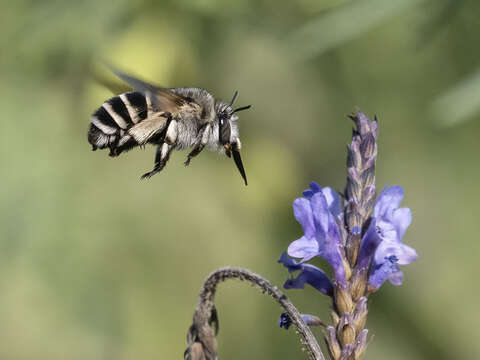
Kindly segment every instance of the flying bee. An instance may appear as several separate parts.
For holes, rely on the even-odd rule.
[[[247,180],[240,153],[241,143],[239,138],[238,117],[236,113],[250,108],[251,104],[234,109],[232,107],[238,94],[236,90],[231,101],[226,103],[216,99],[206,90],[198,88],[165,88],[153,85],[112,68],[115,74],[133,88],[133,92],[123,93],[108,100],[92,114],[88,136],[88,140],[93,150],[109,148],[111,157],[115,157],[135,147],[150,144],[157,146],[153,170],[144,174],[141,179],[149,178],[163,169],[168,162],[171,151],[193,148],[187,156],[185,166],[206,147],[210,150],[220,152],[233,159],[246,185]]]

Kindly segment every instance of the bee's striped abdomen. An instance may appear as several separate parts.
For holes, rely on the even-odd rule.
[[[108,148],[110,148],[110,155],[114,156],[119,154],[122,151],[130,149],[138,144],[125,132],[131,127],[147,118],[148,114],[148,107],[147,100],[144,94],[139,92],[132,92],[119,95],[108,100],[92,115],[91,122],[88,134],[88,141],[92,146],[92,150]]]
[[[147,102],[146,98],[144,94],[139,92],[132,92],[130,93],[126,93],[119,96],[126,105],[129,114],[132,120],[135,124],[147,118],[148,114],[148,109]]]

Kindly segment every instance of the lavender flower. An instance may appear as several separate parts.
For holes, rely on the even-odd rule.
[[[404,196],[404,192],[401,186],[394,186],[390,187],[385,187],[379,196],[376,202],[370,224],[366,233],[363,238],[358,263],[359,267],[366,268],[371,262],[369,273],[368,283],[373,290],[377,290],[387,279],[394,285],[401,285],[403,280],[403,274],[397,265],[407,265],[417,259],[418,255],[414,249],[402,243],[402,238],[411,221],[411,212],[409,208],[399,208]]]
[[[328,187],[322,188],[316,183],[312,182],[309,189],[303,192],[304,197],[296,199],[293,204],[294,214],[298,222],[302,225],[304,232],[304,236],[292,242],[288,248],[288,254],[293,257],[302,258],[302,262],[307,261],[318,255],[325,260],[332,266],[335,276],[335,280],[342,286],[346,286],[346,276],[341,253],[342,242],[337,220],[341,218],[342,214],[340,206],[340,199],[338,195],[335,191]]]
[[[290,258],[284,253],[282,253],[281,258],[277,261],[286,267],[290,273],[301,270],[299,274],[296,278],[289,278],[283,285],[285,289],[303,289],[305,284],[309,284],[310,285],[325,295],[332,296],[333,294],[333,286],[327,276],[322,270],[315,266],[310,264],[302,264]]]
[[[320,269],[303,263],[317,256],[324,258],[332,267],[334,272],[333,293],[327,288],[333,299],[334,309],[332,313],[333,326],[327,328],[326,340],[332,358],[336,360],[351,358],[360,359],[366,347],[368,331],[365,327],[368,312],[367,307],[367,298],[370,293],[377,290],[387,279],[396,286],[403,282],[403,274],[398,266],[409,264],[418,257],[414,249],[402,243],[402,238],[411,222],[411,211],[407,208],[400,208],[404,193],[400,186],[385,187],[376,200],[375,173],[375,165],[377,154],[377,120],[371,122],[364,113],[358,112],[351,116],[356,125],[348,152],[347,167],[348,171],[343,212],[339,195],[329,187],[322,188],[316,183],[310,183],[310,189],[303,191],[303,197],[295,200],[293,204],[295,217],[304,229],[304,236],[292,242],[288,248],[288,255],[302,259],[299,263],[283,254],[280,260],[290,271],[301,271],[298,277],[290,279],[285,283],[284,288],[303,288],[306,283],[318,288],[320,283],[325,292],[325,284],[331,284]],[[289,328],[288,318],[280,318],[279,326]]]

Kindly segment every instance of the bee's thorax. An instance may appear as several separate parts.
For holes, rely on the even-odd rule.
[[[192,100],[196,103],[202,107],[202,113],[200,117],[202,124],[206,123],[213,122],[216,116],[215,105],[215,99],[210,93],[203,89],[199,88],[172,88],[171,91],[188,99]]]

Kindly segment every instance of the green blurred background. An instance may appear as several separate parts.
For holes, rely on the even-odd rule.
[[[480,50],[478,46],[480,4],[476,1],[434,0],[279,1],[269,0],[71,1],[3,0],[0,17],[1,184],[0,189],[0,359],[181,359],[186,335],[203,279],[215,268],[227,265],[248,267],[281,286],[288,273],[275,261],[302,229],[293,218],[291,204],[311,180],[340,189],[344,188],[346,148],[353,124],[345,116],[358,107],[380,120],[377,185],[400,184],[407,190],[404,204],[412,209],[415,219],[403,240],[417,249],[421,258],[405,269],[405,283],[400,289],[387,284],[371,298],[368,327],[375,336],[367,351],[366,359],[472,359],[480,357],[478,291],[479,220]],[[92,79],[91,72],[111,76],[101,64],[105,60],[135,75],[170,87],[191,86],[204,87],[226,101],[239,89],[238,105],[253,104],[253,110],[241,113],[241,132],[249,187],[244,187],[232,161],[205,151],[186,169],[183,164],[186,153],[174,153],[164,173],[142,182],[138,177],[153,166],[154,148],[133,151],[112,161],[104,152],[91,152],[86,137],[90,114],[111,94]],[[245,283],[232,282],[221,285],[218,295],[220,357],[224,359],[270,359],[305,358],[295,333],[277,328],[280,307]],[[287,292],[301,311],[328,318],[328,301],[311,288]]]

